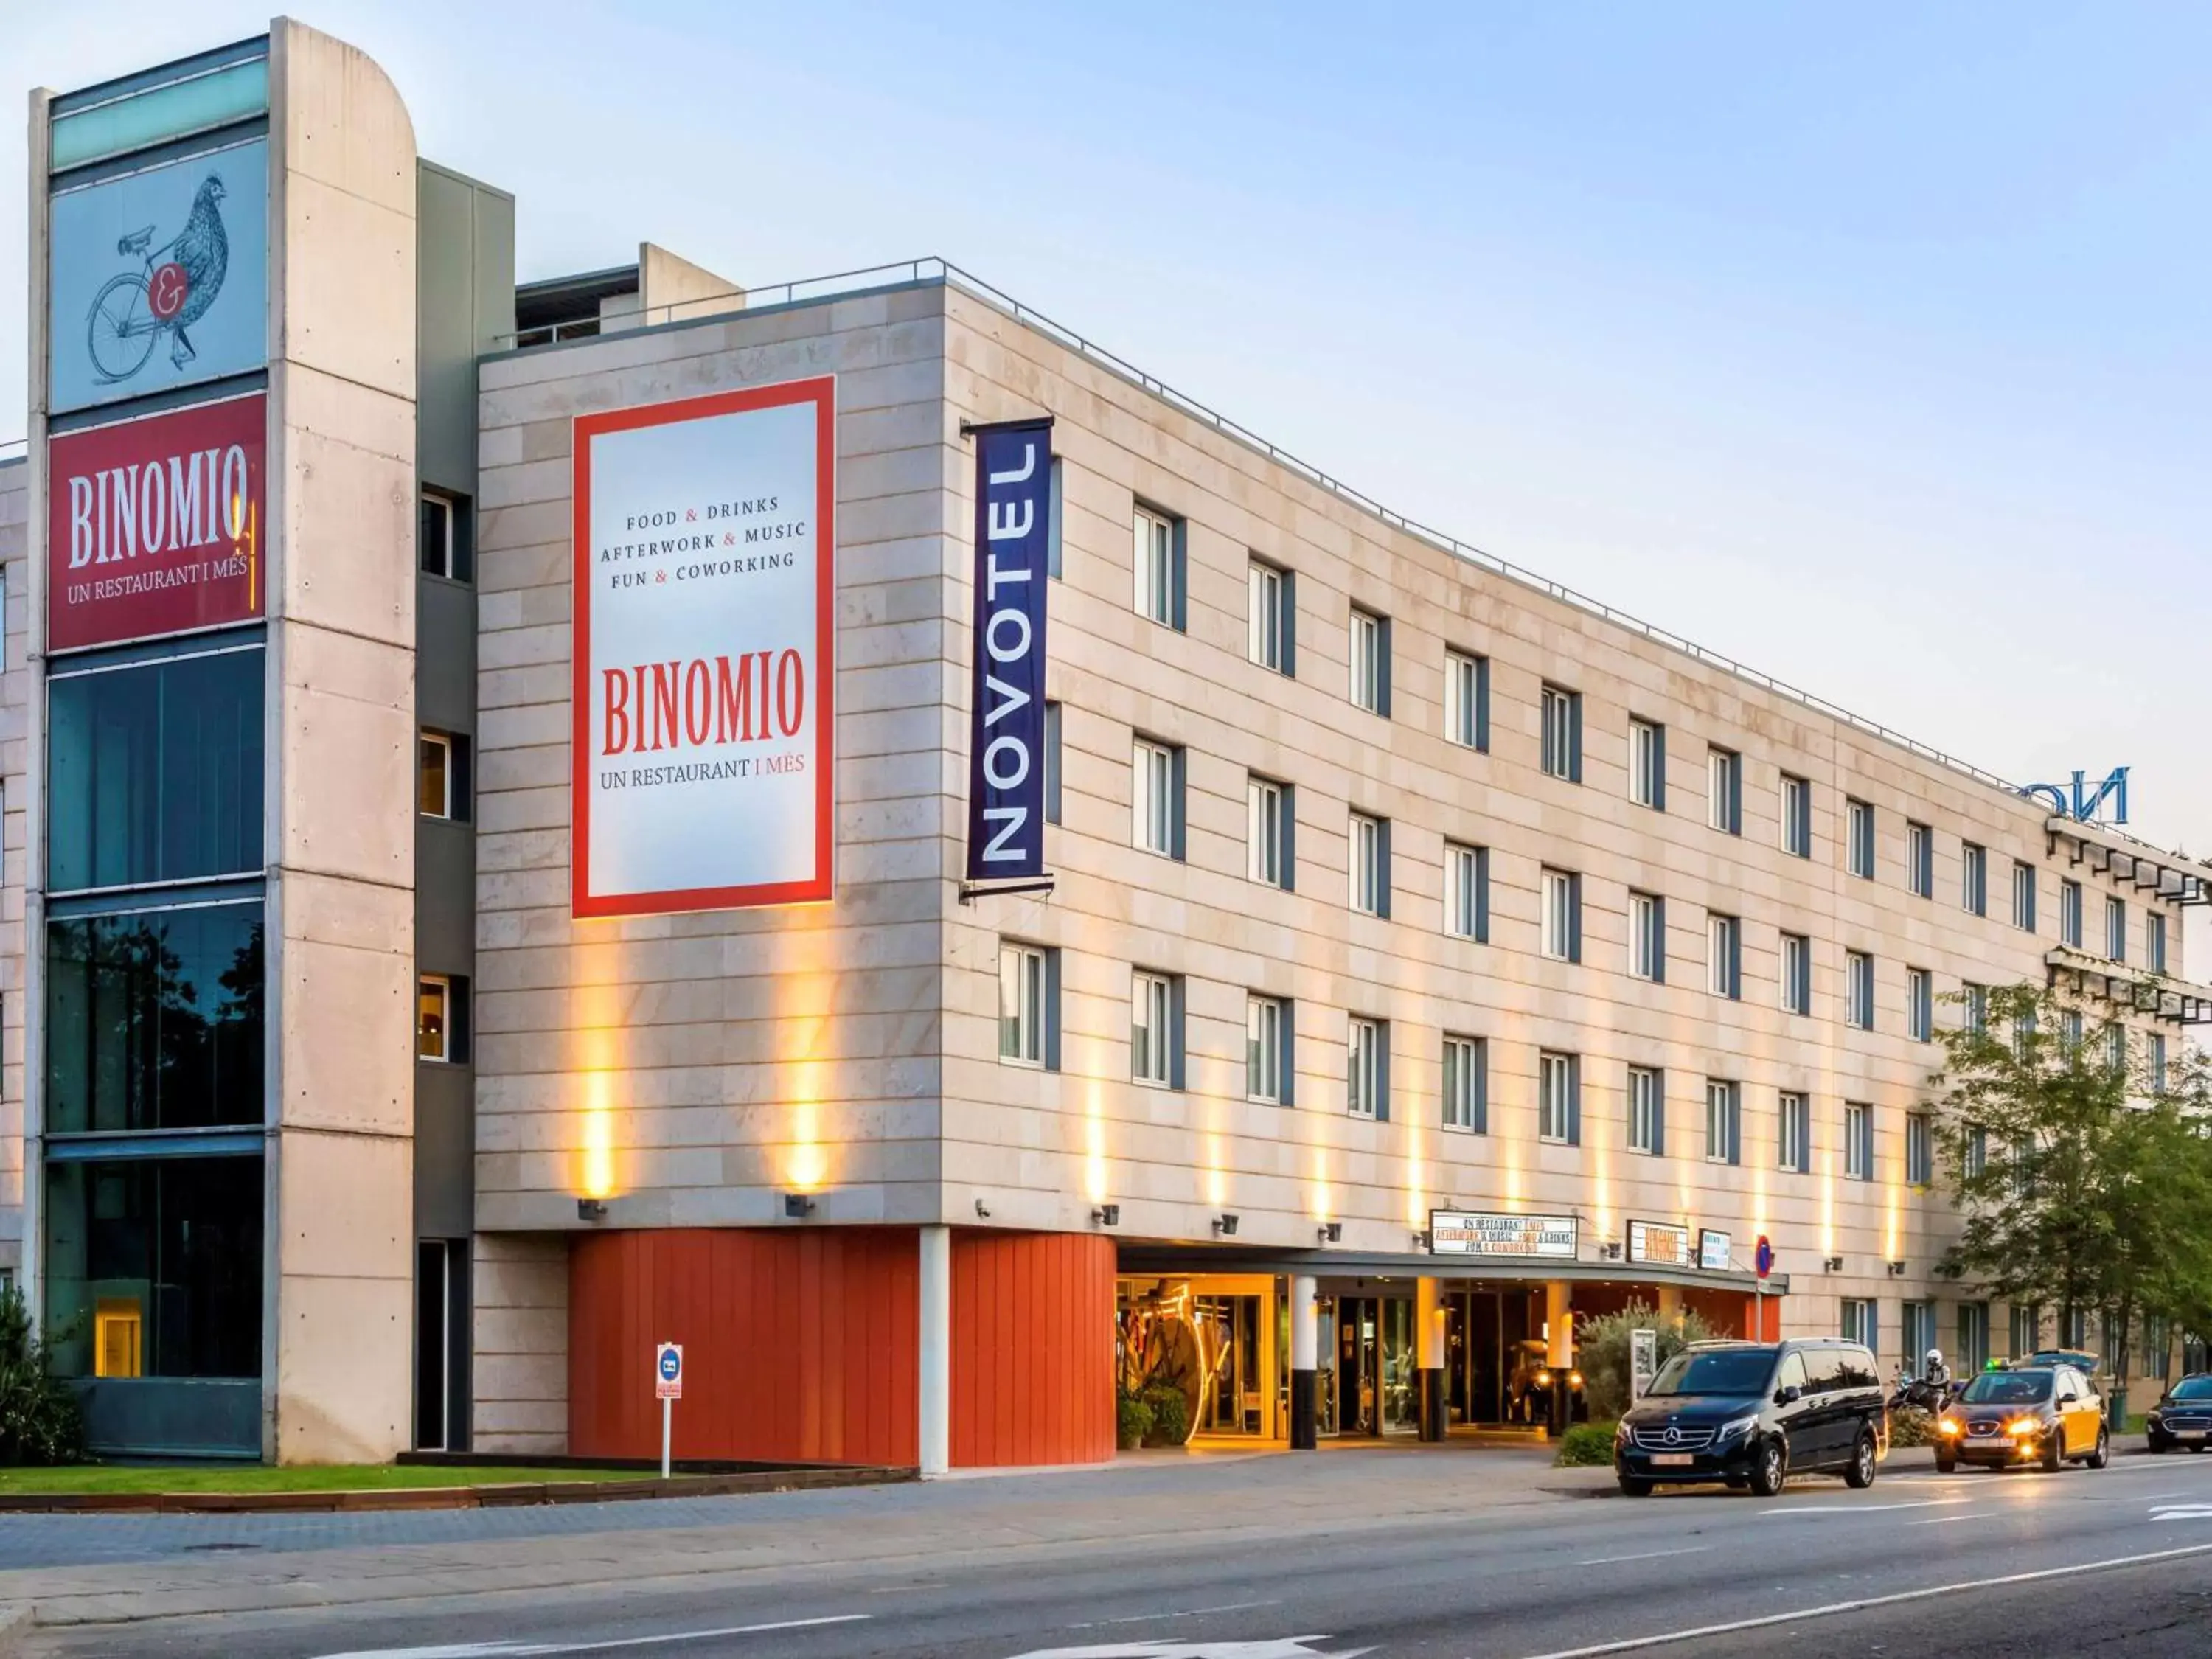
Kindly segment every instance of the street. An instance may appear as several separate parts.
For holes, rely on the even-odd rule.
[[[195,1656],[201,1659],[442,1659],[596,1653],[852,1659],[877,1655],[967,1659],[1516,1659],[1666,1648],[1695,1654],[1844,1656],[1899,1649],[1977,1656],[2042,1652],[2197,1656],[2212,1649],[2212,1460],[2129,1455],[2104,1471],[1935,1474],[1922,1453],[1900,1453],[1869,1492],[1808,1477],[1771,1502],[1703,1488],[1624,1500],[1602,1471],[1553,1471],[1530,1451],[1363,1448],[1319,1454],[1129,1462],[1111,1470],[673,1504],[383,1516],[23,1517],[0,1521],[0,1561],[40,1563],[0,1574],[0,1598],[35,1599],[42,1619],[110,1620],[41,1627],[25,1650],[37,1656]]]

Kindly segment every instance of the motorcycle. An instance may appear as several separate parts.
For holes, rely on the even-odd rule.
[[[1893,1412],[1909,1407],[1924,1412],[1932,1417],[1941,1415],[1953,1401],[1956,1390],[1949,1379],[1934,1383],[1923,1378],[1900,1376],[1897,1380],[1887,1407]]]

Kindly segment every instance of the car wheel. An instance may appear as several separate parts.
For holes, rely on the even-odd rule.
[[[1618,1476],[1619,1489],[1624,1496],[1631,1498],[1644,1498],[1650,1495],[1654,1488],[1654,1482],[1650,1479],[1623,1474]]]
[[[2164,1455],[2170,1449],[2170,1443],[2162,1437],[2155,1435],[2147,1436],[2147,1450],[2153,1455]]]
[[[1851,1461],[1844,1474],[1847,1486],[1856,1489],[1864,1489],[1871,1486],[1875,1480],[1877,1463],[1875,1443],[1871,1433],[1863,1431],[1853,1451]]]
[[[2063,1454],[2063,1434],[2062,1430],[2055,1426],[2046,1434],[2041,1463],[2045,1473],[2057,1473],[2064,1467],[2065,1460]]]
[[[1939,1452],[1935,1456],[1935,1468],[1939,1474],[1950,1474],[1956,1471],[1957,1465],[1956,1456],[1947,1456]]]
[[[2107,1430],[2100,1426],[2094,1449],[2087,1459],[2088,1467],[2096,1469],[2105,1468],[2110,1462],[2109,1437]]]
[[[1759,1498],[1773,1498],[1782,1493],[1787,1476],[1784,1447],[1778,1439],[1770,1439],[1760,1448],[1748,1483],[1750,1491]]]

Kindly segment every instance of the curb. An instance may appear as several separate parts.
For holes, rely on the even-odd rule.
[[[32,1606],[27,1603],[0,1604],[0,1659],[9,1659],[21,1651],[21,1641],[29,1632],[33,1622]]]
[[[0,1497],[0,1514],[187,1514],[322,1513],[483,1509],[725,1496],[912,1482],[920,1477],[914,1468],[857,1468],[611,1481],[563,1481],[356,1491],[248,1493],[186,1492],[24,1494]],[[0,1613],[0,1659],[8,1655],[8,1615]]]

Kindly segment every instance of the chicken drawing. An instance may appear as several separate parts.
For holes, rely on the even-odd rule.
[[[166,328],[171,336],[170,358],[179,370],[198,356],[186,331],[204,316],[221,293],[229,262],[229,242],[219,208],[228,192],[221,175],[211,173],[199,185],[183,228],[173,240],[157,248],[153,242],[156,228],[148,225],[118,240],[118,253],[143,260],[143,272],[112,277],[97,296],[88,320],[91,354],[103,381],[112,382],[132,377],[151,353],[155,336]]]

